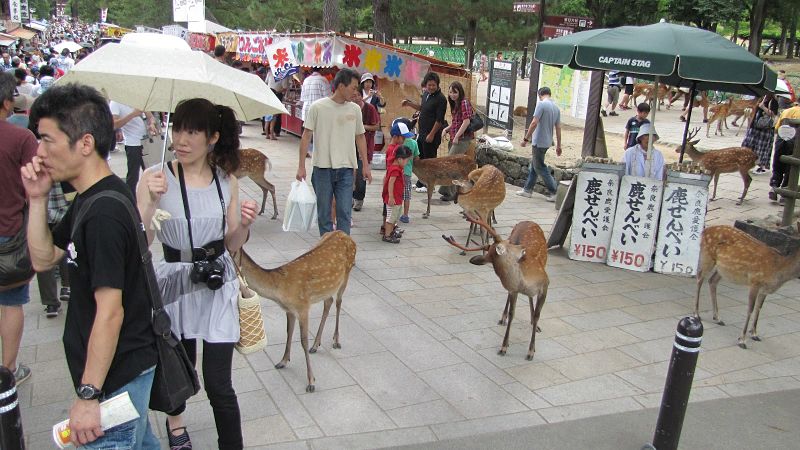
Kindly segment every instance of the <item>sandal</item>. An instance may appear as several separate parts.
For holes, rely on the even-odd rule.
[[[383,236],[382,239],[383,242],[398,244],[401,240],[397,237],[396,237],[395,233],[393,233],[388,236]]]
[[[173,430],[170,430],[169,423],[167,420],[165,423],[167,432],[168,440],[168,444],[171,450],[192,450],[192,444],[186,427],[179,427]],[[178,431],[183,430],[181,434],[177,436],[173,434],[173,431]]]

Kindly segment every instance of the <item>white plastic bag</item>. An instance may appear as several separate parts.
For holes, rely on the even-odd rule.
[[[317,222],[316,196],[310,184],[304,180],[302,181],[293,181],[291,187],[287,200],[284,214],[283,231],[291,231],[308,232]]]
[[[371,164],[371,170],[386,170],[386,155],[383,153],[374,153],[373,158]]]

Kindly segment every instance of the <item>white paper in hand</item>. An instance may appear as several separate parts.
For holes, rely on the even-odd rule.
[[[283,231],[307,232],[316,224],[317,220],[316,196],[311,186],[304,180],[302,181],[293,181],[290,192],[288,196],[284,214]]]

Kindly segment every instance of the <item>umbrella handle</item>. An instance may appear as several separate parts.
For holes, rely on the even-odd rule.
[[[171,112],[167,111],[166,124],[164,131],[165,135],[164,136],[164,140],[162,149],[161,162],[161,168],[162,174],[165,170],[165,160],[167,148],[168,137],[167,135],[169,131],[169,124]]]

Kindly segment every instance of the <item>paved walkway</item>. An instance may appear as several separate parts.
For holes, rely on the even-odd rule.
[[[527,305],[520,301],[507,356],[496,355],[505,328],[497,325],[506,294],[490,268],[474,266],[440,238],[443,233],[464,241],[468,227],[454,205],[433,205],[431,219],[421,219],[424,195],[414,194],[410,224],[400,245],[381,243],[376,232],[380,224],[380,187],[384,172],[375,172],[375,182],[369,187],[364,209],[354,214],[353,237],[358,245],[357,261],[343,303],[340,350],[331,350],[332,321],[327,328],[320,351],[311,357],[316,379],[316,393],[305,393],[305,367],[299,342],[293,348],[293,361],[282,371],[273,367],[282,355],[285,339],[285,316],[272,301],[263,301],[269,342],[266,351],[234,358],[234,384],[239,395],[246,446],[256,448],[368,448],[417,444],[624,412],[651,417],[659,404],[676,323],[694,309],[694,280],[651,273],[637,273],[567,259],[563,250],[551,251],[548,266],[551,283],[533,362],[524,360],[530,335]],[[750,343],[748,351],[735,346],[744,319],[746,289],[723,282],[719,288],[721,315],[729,325],[721,328],[708,320],[691,398],[693,402],[800,389],[800,283],[795,279],[767,299],[759,326],[763,341]],[[31,366],[34,376],[19,389],[24,427],[30,449],[51,448],[50,427],[64,418],[74,396],[63,355],[61,340],[64,318],[46,319],[33,283],[32,303],[25,307],[26,321],[20,361]],[[283,233],[280,220],[270,221],[267,214],[255,223],[247,250],[264,267],[274,267],[303,253],[319,239],[315,233]],[[767,177],[756,176],[744,206],[733,206],[742,186],[738,176],[722,175],[718,201],[711,204],[709,224],[731,224],[734,219],[780,214],[780,210],[766,199]],[[278,189],[280,217],[296,168],[298,139],[288,136],[266,143],[254,122],[246,124],[242,147],[258,147],[268,154],[274,166],[269,178]],[[507,199],[497,211],[498,232],[505,236],[519,220],[535,220],[548,232],[556,213],[551,203],[514,196],[509,185]],[[209,403],[202,392],[191,401],[186,420],[197,450],[216,448],[216,433]],[[244,196],[260,200],[261,192],[250,180],[243,181]],[[112,168],[124,174],[124,154],[112,154]],[[652,437],[652,430],[644,426],[631,442],[643,443]],[[709,319],[710,303],[706,290],[702,295],[702,318]],[[152,422],[163,439],[163,415],[153,413]],[[313,308],[312,331],[316,327],[321,305]],[[686,448],[699,448],[685,438]]]

